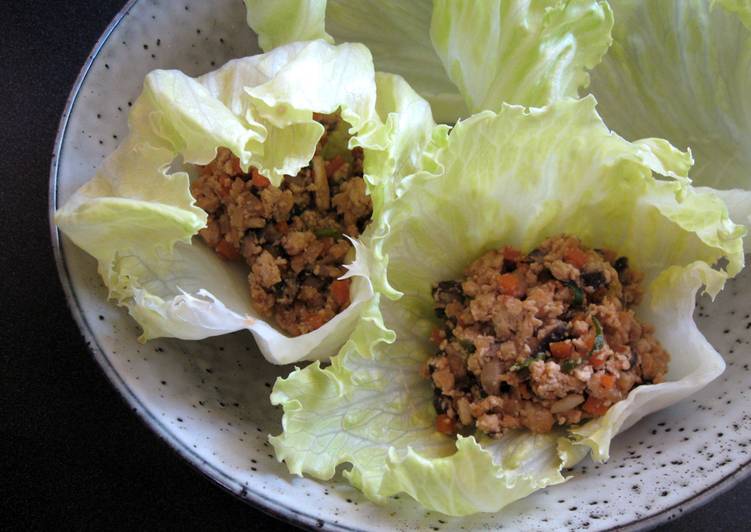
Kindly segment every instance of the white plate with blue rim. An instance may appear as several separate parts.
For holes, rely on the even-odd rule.
[[[646,418],[613,441],[609,463],[599,465],[586,460],[571,471],[570,482],[544,489],[496,513],[454,518],[426,511],[408,497],[395,497],[382,507],[369,502],[345,482],[323,482],[291,476],[274,457],[267,435],[280,433],[281,412],[268,402],[274,379],[288,374],[291,368],[270,365],[261,356],[247,331],[202,341],[160,340],[139,344],[139,329],[126,312],[109,303],[94,260],[59,234],[53,225],[52,238],[60,275],[71,309],[99,364],[138,415],[184,458],[217,484],[261,509],[298,525],[336,530],[455,529],[505,528],[531,530],[568,529],[648,528],[692,510],[748,476],[751,445],[751,372],[747,358],[751,343],[751,274],[748,270],[730,282],[714,303],[700,297],[695,318],[706,337],[724,356],[728,366],[724,374],[696,396]],[[156,2],[152,0],[130,0],[105,31],[82,68],[61,120],[53,157],[50,182],[51,213],[94,173],[95,168],[126,134],[128,109],[139,93],[145,74],[156,68],[177,68],[191,75],[203,74],[231,59],[257,53],[256,39],[245,23],[244,6],[237,0],[202,2]]]

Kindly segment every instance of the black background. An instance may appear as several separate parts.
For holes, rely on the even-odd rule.
[[[48,236],[47,195],[49,163],[58,122],[72,84],[97,38],[122,6],[124,0],[32,1],[0,2],[0,121],[0,214],[3,228],[0,249],[0,335],[0,523],[10,521],[20,528],[129,529],[285,529],[290,527],[231,497],[197,473],[141,423],[114,390],[89,353],[66,306],[54,263]],[[702,508],[660,528],[665,531],[747,529],[751,518],[751,480],[746,481]]]

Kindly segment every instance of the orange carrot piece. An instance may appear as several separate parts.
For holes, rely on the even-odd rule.
[[[455,433],[455,429],[454,422],[450,419],[448,415],[443,414],[436,417],[436,429],[437,431],[447,435],[452,435]]]
[[[565,250],[563,255],[564,261],[580,269],[586,264],[587,260],[587,254],[578,247],[571,247]]]
[[[331,292],[334,300],[340,308],[347,306],[349,304],[350,296],[350,291],[351,279],[344,279],[342,280],[336,280],[331,283]]]
[[[612,389],[615,385],[616,380],[614,376],[609,374],[605,374],[601,376],[600,381],[602,384],[603,388],[607,389],[608,390]]]
[[[498,276],[497,281],[500,290],[502,294],[516,297],[520,297],[523,293],[520,280],[517,276],[512,273],[506,273]]]
[[[604,401],[596,398],[592,396],[589,396],[586,402],[583,404],[582,409],[586,412],[594,416],[602,416],[607,412],[608,408],[604,403]]]
[[[266,177],[261,175],[256,168],[251,168],[251,181],[254,186],[261,188],[265,188],[270,185],[270,181]]]
[[[553,342],[549,344],[550,351],[553,356],[560,359],[564,359],[570,357],[573,351],[573,343],[566,341],[561,341],[559,342]]]

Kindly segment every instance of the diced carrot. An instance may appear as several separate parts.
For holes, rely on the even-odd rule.
[[[217,245],[214,250],[225,260],[230,261],[238,260],[241,256],[238,250],[231,244],[225,240],[221,240]]]
[[[615,385],[616,380],[614,376],[609,374],[605,374],[601,376],[600,381],[604,389],[608,390],[612,389]]]
[[[325,168],[327,176],[330,177],[342,166],[345,162],[341,155],[336,155],[334,158],[327,162]]]
[[[563,255],[564,261],[580,269],[585,265],[587,261],[587,257],[586,253],[577,247],[570,247],[565,251]]]
[[[264,176],[259,173],[257,169],[253,168],[251,170],[251,181],[253,185],[260,188],[264,188],[270,186],[270,181]]]
[[[448,415],[443,414],[436,417],[436,429],[437,431],[447,435],[453,435],[455,432],[455,427],[454,423]]]
[[[440,328],[434,328],[431,333],[431,341],[436,345],[440,345],[444,338],[444,336]]]
[[[604,401],[596,398],[592,396],[589,396],[586,402],[583,404],[582,409],[586,412],[594,416],[602,416],[607,412],[608,408],[604,403]]]
[[[517,275],[510,273],[506,273],[498,276],[497,281],[500,290],[502,294],[517,297],[523,296],[523,291],[520,280]]]
[[[523,256],[520,251],[510,246],[505,246],[503,249],[503,259],[516,262]]]
[[[319,314],[314,314],[309,316],[305,321],[311,331],[320,328],[325,322],[324,317]]]
[[[604,366],[605,362],[603,359],[595,355],[596,356],[592,356],[589,360],[589,363],[595,368],[600,368]]]
[[[344,307],[349,304],[351,279],[344,279],[342,280],[336,280],[331,283],[331,292],[334,300],[340,308]]]
[[[549,348],[552,355],[557,358],[562,359],[570,357],[573,351],[573,343],[566,341],[561,341],[559,342],[553,342],[549,344]]]

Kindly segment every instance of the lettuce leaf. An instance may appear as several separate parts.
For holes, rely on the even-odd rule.
[[[282,2],[266,2],[262,0],[245,0],[248,24],[259,35],[259,44],[266,51],[285,43],[313,38],[333,39],[339,42],[361,42],[371,50],[377,70],[402,75],[418,93],[430,102],[435,118],[441,122],[451,123],[479,109],[498,109],[502,102],[538,106],[562,96],[576,96],[578,89],[588,85],[586,70],[595,65],[609,45],[612,15],[606,2],[593,0],[505,0],[501,2],[447,1],[415,0],[407,2],[396,0],[360,0],[354,3],[343,0],[286,0]]]
[[[591,448],[596,459],[607,459],[610,438],[650,412],[678,401],[712,381],[724,368],[721,356],[706,342],[693,321],[694,298],[701,287],[713,295],[743,266],[742,228],[730,222],[724,203],[712,193],[691,188],[686,174],[691,157],[658,141],[630,143],[609,131],[595,111],[595,100],[590,97],[580,100],[563,100],[540,110],[504,105],[498,113],[486,111],[458,124],[435,151],[432,171],[419,171],[410,177],[410,187],[387,207],[388,230],[379,243],[381,253],[389,258],[388,279],[400,300],[374,299],[350,340],[325,369],[316,363],[276,381],[271,400],[284,408],[283,433],[270,439],[279,460],[285,461],[291,473],[330,479],[340,464],[347,464],[344,477],[378,503],[404,491],[429,509],[452,515],[496,511],[539,488],[566,481],[561,471],[584,457]],[[601,419],[587,423],[568,433],[562,429],[544,436],[515,431],[494,442],[475,438],[448,438],[435,431],[431,384],[420,375],[420,368],[434,351],[428,339],[433,323],[431,284],[460,276],[464,267],[487,250],[507,243],[528,251],[546,237],[563,232],[579,236],[587,246],[615,248],[645,273],[646,294],[638,315],[657,326],[656,334],[673,355],[667,383],[639,387]],[[717,271],[709,266],[725,256],[727,269]],[[674,174],[677,178],[661,179],[657,173]]]
[[[463,95],[470,111],[498,110],[503,102],[528,106],[541,106],[564,97],[576,97],[579,89],[589,85],[587,70],[597,65],[611,43],[612,13],[607,3],[586,0],[531,2],[524,0],[510,0],[498,2],[477,2],[473,0],[435,0],[431,26],[432,41],[449,76]]]
[[[682,149],[690,148],[696,160],[692,175],[695,184],[724,190],[723,195],[733,207],[732,215],[737,222],[751,226],[751,129],[751,3],[747,0],[668,0],[656,2],[643,2],[635,0],[610,0],[615,13],[614,44],[599,66],[592,71],[591,91],[599,101],[598,109],[609,126],[629,140],[650,136],[663,137]]]
[[[90,180],[60,208],[54,219],[64,234],[98,260],[98,270],[116,303],[126,307],[143,329],[142,340],[163,336],[193,339],[250,329],[266,359],[279,364],[331,356],[350,335],[366,302],[373,296],[370,267],[380,260],[368,247],[369,236],[384,232],[378,219],[388,194],[394,195],[390,172],[399,164],[417,164],[434,125],[427,105],[402,80],[381,76],[376,80],[370,53],[360,44],[331,45],[321,40],[287,45],[266,54],[236,60],[196,79],[177,71],[155,71],[149,74],[129,117],[130,134]],[[351,306],[316,331],[290,339],[254,312],[247,294],[247,270],[225,262],[192,238],[206,224],[206,214],[195,205],[189,189],[189,175],[174,163],[207,164],[221,145],[232,150],[246,170],[252,164],[277,185],[285,174],[295,174],[311,160],[324,128],[312,118],[314,112],[330,113],[339,109],[350,127],[349,147],[361,146],[365,150],[366,180],[375,202],[374,221],[355,247],[355,259],[345,277],[352,277]]]

